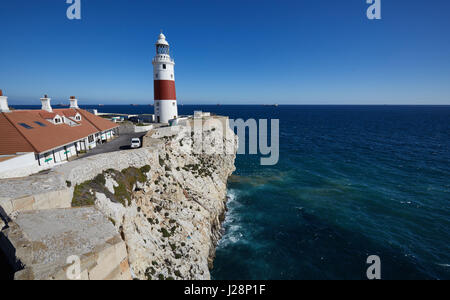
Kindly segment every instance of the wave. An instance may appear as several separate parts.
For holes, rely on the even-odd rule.
[[[227,204],[228,208],[223,225],[224,229],[225,229],[225,233],[221,239],[218,244],[218,248],[222,247],[226,247],[232,244],[236,244],[237,243],[242,242],[242,236],[243,238],[242,230],[242,226],[243,225],[239,224],[240,219],[238,214],[236,210],[243,205],[238,201],[239,197],[239,191],[234,189],[229,189],[227,194],[228,200]]]

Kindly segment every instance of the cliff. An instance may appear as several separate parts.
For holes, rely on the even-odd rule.
[[[223,117],[211,117],[197,120],[202,126],[201,130],[192,131],[193,120],[181,126],[152,129],[144,138],[144,148],[101,155],[75,161],[56,169],[50,174],[23,179],[34,183],[32,194],[21,191],[6,195],[0,193],[0,200],[10,208],[6,211],[12,219],[4,236],[27,235],[17,232],[23,229],[19,223],[28,218],[25,214],[41,214],[43,210],[59,208],[58,213],[69,203],[71,210],[93,209],[101,213],[108,224],[104,228],[109,232],[108,226],[115,228],[116,236],[111,235],[110,240],[97,243],[93,249],[107,249],[104,244],[110,245],[112,240],[117,241],[117,237],[126,244],[127,264],[122,260],[122,249],[114,255],[116,267],[105,274],[98,274],[101,267],[86,269],[85,278],[90,278],[91,270],[98,278],[111,279],[124,279],[128,265],[134,279],[210,279],[209,270],[212,266],[215,254],[215,248],[221,235],[221,225],[226,209],[226,191],[227,179],[235,169],[234,164],[238,139],[228,127],[228,119]],[[0,182],[0,185],[28,186],[20,181]],[[34,254],[35,261],[28,263],[28,269],[42,264]],[[42,273],[35,267],[33,277],[40,278]],[[59,278],[47,270],[43,277]],[[38,187],[40,180],[47,183],[46,188]],[[52,261],[52,265],[63,267],[60,262]],[[115,243],[115,249],[121,249],[120,243]],[[28,206],[18,205],[27,202]],[[102,264],[97,259],[97,266]]]

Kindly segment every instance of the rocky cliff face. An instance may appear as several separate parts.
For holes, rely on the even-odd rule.
[[[226,191],[227,179],[235,169],[234,165],[237,142],[234,133],[226,126],[215,127],[214,122],[210,123],[203,121],[204,130],[194,132],[188,126],[181,126],[176,130],[167,130],[162,134],[160,130],[151,131],[146,138],[159,144],[158,161],[142,168],[130,168],[121,171],[107,170],[91,181],[79,185],[75,188],[73,205],[93,204],[110,219],[120,233],[127,246],[129,263],[134,278],[143,279],[210,279],[209,270],[212,266],[217,243],[221,236],[221,225],[226,209]],[[228,154],[207,150],[219,146],[228,149]],[[89,203],[79,203],[85,200]]]

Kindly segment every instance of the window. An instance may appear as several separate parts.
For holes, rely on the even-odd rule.
[[[158,74],[155,74],[155,78],[158,78]]]
[[[61,122],[61,119],[59,118],[55,118],[54,120],[55,124],[57,124]]]
[[[173,79],[173,74],[171,74],[171,78]]]
[[[46,127],[46,125],[38,121],[33,122],[42,127]]]
[[[32,129],[34,128],[25,123],[19,123],[19,125],[27,129]]]
[[[75,119],[78,121],[80,121],[81,120],[81,116],[79,115],[77,115]]]
[[[173,106],[177,105],[174,103],[176,102],[171,103],[173,104]]]
[[[94,141],[94,136],[92,135],[91,134],[88,138],[88,142],[91,143],[95,142]]]
[[[163,69],[166,69],[166,64],[163,64]]]

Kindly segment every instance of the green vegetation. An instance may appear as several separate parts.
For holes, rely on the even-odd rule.
[[[98,175],[93,179],[93,182],[104,186],[106,184],[106,180],[104,175],[103,173]]]
[[[141,166],[140,171],[143,173],[148,173],[151,169],[150,165],[146,165],[142,167]]]
[[[88,181],[86,182],[76,186],[74,190],[73,198],[72,203],[72,207],[74,207],[91,206],[95,204],[95,196],[92,192],[90,188],[92,181]]]
[[[145,166],[139,169],[131,167],[120,172],[116,170],[110,169],[96,176],[93,180],[87,181],[75,186],[72,202],[73,207],[89,206],[95,204],[95,193],[97,192],[105,194],[107,198],[111,199],[113,202],[120,203],[125,206],[130,203],[134,189],[138,182],[143,183],[147,181],[146,173],[150,170],[150,166]],[[114,193],[111,193],[105,186],[106,180],[105,175],[107,174],[112,177],[117,183],[119,185],[114,187]]]
[[[145,274],[147,280],[152,280],[152,275],[155,275],[156,274],[156,270],[152,267],[150,267],[146,269]]]
[[[116,200],[120,203],[125,206],[128,204],[131,199],[131,195],[126,186],[124,183],[120,182],[119,185],[114,187],[114,195],[116,196]]]
[[[161,233],[162,233],[164,238],[168,238],[172,235],[163,227],[161,229]]]

